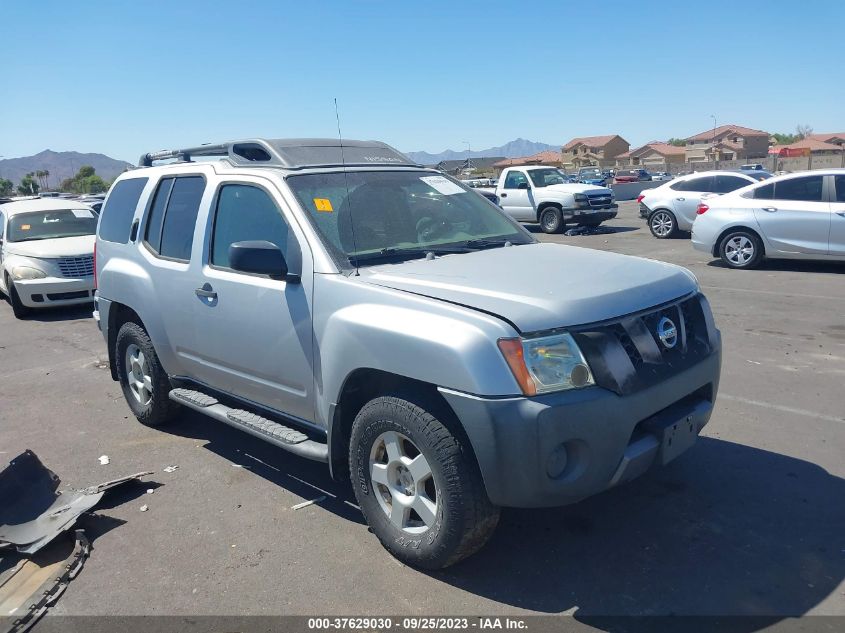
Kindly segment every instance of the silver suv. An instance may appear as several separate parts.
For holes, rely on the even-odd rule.
[[[380,542],[402,562],[425,568],[445,567],[479,550],[493,532],[502,506],[537,507],[571,503],[636,477],[655,464],[664,464],[691,446],[711,415],[720,373],[720,335],[694,276],[682,268],[654,261],[556,244],[541,244],[494,205],[457,181],[414,164],[393,148],[377,142],[260,139],[143,155],[139,169],[120,175],[110,190],[99,221],[96,248],[98,292],[95,316],[107,344],[111,369],[136,417],[145,424],[161,426],[186,406],[305,458],[327,462],[335,478],[350,477],[362,512]]]

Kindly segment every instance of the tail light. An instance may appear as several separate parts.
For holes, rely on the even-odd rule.
[[[645,196],[643,195],[645,194],[641,194],[637,196],[636,201],[638,204],[641,203]]]
[[[701,215],[708,211],[709,210],[709,206],[707,204],[703,203],[699,203],[698,208],[697,206],[696,213],[697,215]]]
[[[93,261],[94,283],[94,289],[98,288],[97,287],[97,263],[96,250],[97,252],[96,239],[94,243],[93,257]]]

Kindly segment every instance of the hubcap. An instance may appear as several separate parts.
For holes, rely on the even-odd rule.
[[[542,217],[544,227],[551,229],[555,227],[557,223],[556,214],[552,211],[546,211]]]
[[[754,245],[752,241],[745,236],[733,236],[726,244],[725,249],[725,255],[728,260],[733,263],[741,266],[746,264],[754,257]]]
[[[133,396],[140,405],[145,406],[151,402],[152,396],[152,380],[150,374],[148,362],[143,353],[138,346],[134,344],[130,344],[127,348],[125,356],[125,362],[127,381],[128,385]]]
[[[369,466],[371,479],[376,497],[381,508],[394,526],[406,533],[418,534],[427,531],[435,523],[439,501],[439,493],[429,464],[424,455],[409,438],[399,432],[389,431],[378,436],[372,447]]]
[[[660,237],[665,237],[671,233],[673,224],[672,218],[667,214],[662,212],[653,215],[651,224],[653,232]]]

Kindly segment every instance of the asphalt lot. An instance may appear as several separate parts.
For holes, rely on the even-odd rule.
[[[696,446],[681,459],[630,484],[564,509],[504,511],[496,536],[480,554],[441,573],[424,573],[399,565],[368,532],[348,490],[332,483],[324,466],[301,459],[189,411],[176,425],[156,431],[136,423],[104,364],[105,346],[88,310],[44,313],[16,322],[7,303],[0,304],[0,463],[30,447],[68,486],[82,487],[142,470],[157,471],[144,484],[115,490],[83,524],[93,542],[91,557],[50,614],[170,615],[227,614],[559,614],[590,615],[735,614],[788,616],[845,612],[845,264],[771,262],[757,271],[731,271],[693,250],[687,239],[655,241],[637,216],[635,203],[624,202],[612,234],[572,237],[539,235],[540,239],[654,258],[687,266],[697,275],[712,304],[724,344],[722,384],[714,416]],[[298,510],[290,506],[325,495],[326,501]],[[107,454],[112,463],[101,467],[97,457]],[[161,472],[166,465],[179,465],[174,473]]]

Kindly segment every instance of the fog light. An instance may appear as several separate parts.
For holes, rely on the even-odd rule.
[[[551,452],[547,461],[547,473],[550,478],[556,479],[562,475],[566,468],[568,461],[568,456],[565,444],[560,444]]]

